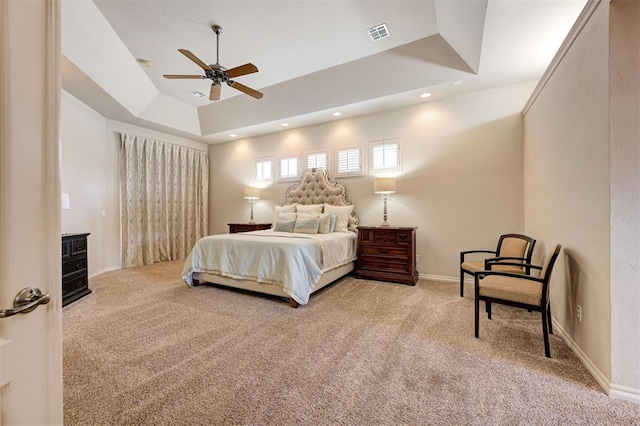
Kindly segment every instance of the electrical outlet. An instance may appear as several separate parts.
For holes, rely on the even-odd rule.
[[[576,310],[576,316],[579,322],[583,321],[582,320],[582,307],[580,305],[576,305],[577,309]]]

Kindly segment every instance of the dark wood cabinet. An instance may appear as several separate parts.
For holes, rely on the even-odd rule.
[[[254,231],[270,229],[272,225],[271,223],[257,223],[253,224],[245,223],[228,223],[230,233],[237,233]]]
[[[91,291],[88,286],[87,243],[87,237],[89,233],[82,234],[62,234],[62,307],[78,299],[91,293]]]
[[[416,227],[374,227],[358,226],[358,252],[357,267],[355,272],[356,276],[363,278],[401,283],[415,286],[418,280],[418,272],[416,268]]]

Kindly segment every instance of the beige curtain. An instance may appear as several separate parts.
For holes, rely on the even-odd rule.
[[[124,268],[135,267],[162,261],[181,259],[186,257],[197,240],[207,234],[208,210],[208,158],[206,152],[127,134],[121,134],[122,147],[121,152],[121,192],[123,263]]]

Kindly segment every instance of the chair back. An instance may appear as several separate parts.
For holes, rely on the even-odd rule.
[[[505,234],[500,236],[496,252],[498,257],[518,257],[525,258],[524,263],[531,263],[531,260],[535,246],[536,240],[525,235],[517,234]]]
[[[557,244],[553,252],[549,251],[541,272],[541,276],[543,279],[543,287],[542,291],[543,299],[543,303],[546,303],[549,299],[550,281],[554,265],[561,249],[562,248],[560,244]]]

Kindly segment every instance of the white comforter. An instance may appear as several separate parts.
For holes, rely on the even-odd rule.
[[[355,260],[357,239],[354,232],[322,234],[302,234],[265,230],[244,233],[212,235],[199,240],[193,248],[183,268],[182,278],[188,285],[193,286],[192,273],[201,272],[239,279],[252,280],[257,282],[281,285],[285,293],[301,304],[307,304],[313,285],[317,283],[323,272]]]

